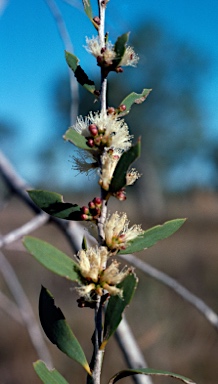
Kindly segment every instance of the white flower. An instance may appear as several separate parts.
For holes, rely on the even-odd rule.
[[[122,289],[116,287],[116,285],[123,281],[128,274],[130,273],[130,269],[126,267],[124,267],[120,272],[118,267],[119,263],[115,260],[114,259],[107,269],[105,269],[101,277],[102,284],[103,288],[107,290],[110,294],[111,295],[118,295],[122,297],[123,291],[122,293]]]
[[[79,251],[77,256],[79,260],[79,262],[80,272],[83,277],[88,280],[92,280],[95,284],[97,282],[100,274],[105,267],[108,255],[107,248],[105,247],[97,247],[93,248],[91,247],[86,250],[81,250]]]
[[[132,136],[129,134],[128,127],[124,120],[117,118],[113,115],[102,112],[98,112],[94,113],[90,112],[88,116],[84,120],[82,116],[77,117],[76,124],[72,128],[83,136],[87,138],[87,145],[94,150],[100,148],[104,147],[113,148],[118,148],[125,151],[131,146],[131,140]]]
[[[101,59],[101,61],[106,63],[109,65],[111,65],[114,58],[115,58],[116,54],[114,50],[114,48],[111,42],[107,42],[105,46],[103,47],[101,46],[100,41],[98,36],[94,37],[94,35],[91,39],[87,37],[86,38],[86,43],[87,45],[85,46],[86,50],[90,53],[95,57],[99,59]]]
[[[141,177],[141,174],[134,168],[132,168],[128,173],[127,171],[126,178],[126,185],[128,186],[134,184],[134,183],[137,179]]]
[[[137,64],[139,60],[139,56],[135,53],[132,47],[128,46],[127,46],[124,54],[122,58],[120,64],[119,62],[119,66],[131,66],[135,67]]]
[[[77,291],[81,297],[85,297],[87,300],[91,300],[91,294],[97,294],[101,296],[104,294],[104,290],[106,290],[112,295],[118,295],[122,296],[122,290],[116,287],[130,272],[130,270],[126,268],[120,271],[118,267],[119,265],[117,261],[113,261],[107,268],[106,266],[107,260],[109,255],[107,247],[101,247],[89,248],[86,250],[79,250],[77,257],[79,261],[79,268],[82,280],[79,284],[81,285],[76,288]]]
[[[109,188],[113,175],[115,169],[121,155],[121,152],[117,150],[111,150],[105,151],[101,157],[101,164],[102,162],[101,168],[101,172],[100,177],[99,184],[105,191],[109,190]]]
[[[134,225],[130,228],[128,228],[129,224],[126,213],[119,214],[116,212],[106,219],[104,226],[105,236],[105,240],[107,247],[113,251],[117,251],[123,249],[124,249],[128,246],[128,242],[143,234],[143,230],[142,230],[140,225]]]

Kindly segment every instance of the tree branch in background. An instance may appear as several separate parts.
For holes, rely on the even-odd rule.
[[[160,271],[143,261],[133,255],[129,254],[130,255],[121,255],[119,256],[132,265],[144,272],[151,277],[162,283],[166,286],[170,288],[187,302],[188,302],[198,310],[215,329],[218,330],[218,315],[202,300],[180,284],[174,279],[163,272]]]

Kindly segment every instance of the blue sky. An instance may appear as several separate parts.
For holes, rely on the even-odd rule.
[[[49,140],[49,133],[52,128],[52,109],[49,102],[52,81],[60,73],[67,73],[67,67],[64,57],[64,47],[57,30],[55,22],[45,1],[9,0],[0,17],[0,64],[0,120],[10,123],[16,128],[18,135],[9,143],[4,141],[1,146],[19,172],[31,183],[35,182],[33,165],[35,161],[34,152],[36,147]],[[137,1],[127,0],[123,1],[111,0],[108,4],[106,29],[110,31],[110,35],[113,40],[119,35],[130,30],[133,35],[139,23],[151,19],[155,20],[167,28],[169,32],[203,51],[209,58],[211,62],[211,69],[203,93],[204,105],[208,111],[208,135],[214,135],[218,140],[218,103],[217,99],[218,81],[218,0],[142,0]],[[85,36],[92,36],[95,32],[88,19],[82,11],[81,0],[73,2],[81,8],[73,7],[66,2],[60,0],[56,2],[60,9],[66,22],[73,45],[75,54],[81,59],[82,65],[86,68],[89,58],[82,47],[85,43]],[[66,172],[72,172],[68,159],[69,155],[66,148]],[[0,8],[4,1],[0,0]],[[91,0],[92,4],[95,5],[95,0]],[[62,127],[64,132],[66,127]]]

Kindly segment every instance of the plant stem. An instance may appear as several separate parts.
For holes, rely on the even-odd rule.
[[[104,354],[104,350],[99,350],[102,343],[103,334],[102,321],[103,308],[100,295],[98,295],[96,300],[95,315],[95,327],[93,345],[94,343],[94,348],[93,359],[94,363],[92,375],[93,384],[100,384],[101,378],[101,373]],[[107,211],[107,200],[105,196],[105,193],[102,189],[101,193],[103,202],[102,205],[101,216],[98,221],[99,245],[101,245],[104,243],[105,237],[103,226],[106,219]],[[101,47],[104,48],[105,46],[105,30],[104,32],[105,24],[105,16],[106,2],[99,0],[98,1],[100,24],[98,32],[99,34],[99,39]],[[104,74],[101,70],[101,94],[100,98],[101,108],[101,113],[106,115],[106,110],[107,102],[106,104],[107,86],[107,80]]]

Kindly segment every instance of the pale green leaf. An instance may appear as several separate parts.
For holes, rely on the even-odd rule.
[[[68,383],[60,373],[55,369],[48,369],[46,365],[43,361],[38,360],[33,364],[34,368],[35,371],[41,380],[44,384],[68,384]]]
[[[64,136],[63,136],[65,140],[70,142],[79,148],[90,151],[93,149],[91,148],[86,144],[87,140],[84,136],[79,133],[74,129],[73,128],[69,128],[66,132]]]
[[[78,272],[78,264],[65,254],[50,244],[46,242],[36,238],[30,236],[26,236],[23,241],[23,243],[26,248],[35,258],[39,262],[45,267],[54,273],[55,273],[72,281],[76,281],[80,280],[80,276]]]
[[[119,108],[118,107],[118,112],[119,116],[123,116],[129,113],[130,110],[133,104],[140,104],[145,101],[151,91],[151,89],[143,89],[142,93],[140,94],[133,92],[126,97],[120,104],[121,106],[125,105],[126,108],[125,111],[123,111],[119,112]]]
[[[192,380],[188,378],[181,375],[166,371],[146,368],[144,369],[128,369],[121,371],[117,373],[112,377],[108,383],[109,384],[114,384],[120,380],[126,377],[132,376],[138,374],[153,376],[162,376],[169,377],[180,380],[181,381],[187,384],[195,384]]]
[[[177,231],[184,223],[187,219],[176,219],[166,222],[162,225],[158,225],[147,230],[141,235],[135,238],[135,239],[128,243],[129,244],[126,249],[119,251],[120,254],[128,254],[138,252],[144,249],[151,247],[159,241],[167,238]]]

